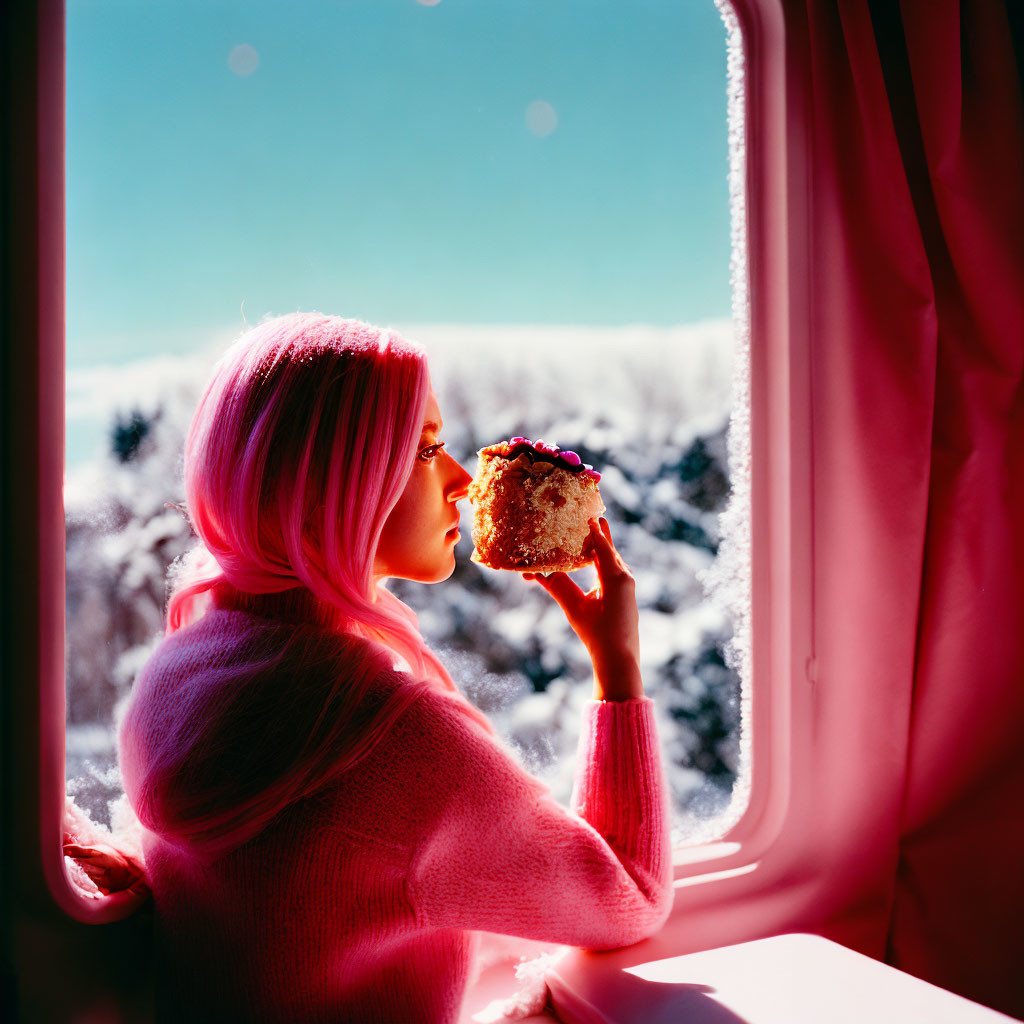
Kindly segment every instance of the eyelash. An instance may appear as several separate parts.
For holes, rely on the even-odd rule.
[[[428,446],[428,447],[420,451],[419,456],[420,459],[426,462],[432,461],[433,457],[440,449],[444,447],[445,442],[440,442],[440,443]],[[425,453],[430,453],[429,458],[424,458]]]

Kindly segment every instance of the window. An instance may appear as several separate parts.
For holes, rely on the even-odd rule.
[[[580,33],[578,8],[495,8],[362,4],[337,9],[224,7],[221,22],[174,4],[146,8],[70,3],[68,10],[68,482],[67,486],[68,784],[78,803],[102,820],[119,789],[109,717],[161,635],[164,568],[190,544],[188,526],[168,502],[182,501],[177,464],[186,425],[213,357],[249,318],[300,306],[394,323],[429,350],[450,449],[472,470],[476,449],[504,436],[545,436],[597,466],[616,542],[638,579],[645,682],[656,702],[681,846],[721,833],[743,809],[730,799],[740,768],[740,680],[723,655],[730,623],[701,583],[719,546],[719,517],[730,494],[726,441],[733,349],[730,320],[725,31],[711,3],[626,13],[612,2],[588,9],[588,32]],[[419,613],[424,633],[470,698],[482,706],[526,764],[568,804],[582,704],[590,695],[588,658],[554,601],[512,575],[489,572],[468,561],[473,541],[464,529],[455,576],[442,587],[395,581],[390,587]],[[372,176],[346,157],[371,151],[378,153]],[[334,41],[342,35],[355,44],[340,68]],[[316,206],[325,225],[296,229]],[[123,53],[146,53],[145,63],[116,60]]]
[[[788,350],[789,334],[777,352],[758,347],[757,329],[780,315],[779,302],[769,284],[785,284],[787,269],[784,260],[768,270],[760,264],[751,292],[751,315],[756,339],[751,358],[753,440],[751,483],[755,513],[752,522],[754,565],[752,672],[761,678],[789,679],[788,655],[794,640],[784,636],[792,621],[796,632],[806,624],[793,610],[788,586],[795,568],[800,571],[806,556],[804,542],[791,530],[790,506],[798,504],[802,485],[799,464],[792,476],[770,476],[777,460],[788,461],[793,452],[786,450],[788,421],[779,420],[773,433],[767,429],[772,417],[791,407],[796,418],[803,414],[800,402],[784,404],[787,373],[799,378],[798,355]],[[755,768],[748,812],[722,841],[681,851],[679,878],[687,882],[713,881],[712,867],[719,873],[746,873],[754,868],[752,857],[776,835],[785,805],[784,736],[780,709],[787,698],[784,684],[779,692],[766,690],[753,707],[753,719],[765,727],[752,729],[752,762]],[[762,74],[767,87],[759,96],[746,126],[747,154],[762,176],[749,198],[753,212],[751,246],[758,255],[771,243],[787,238],[778,213],[767,200],[793,187],[784,170],[764,163],[765,148],[759,131],[779,133],[784,125],[780,63],[759,63],[760,45],[780,47],[781,13],[767,5],[754,10],[737,3],[737,12],[747,46],[747,80]],[[59,486],[53,475],[55,444],[52,424],[60,422],[52,392],[46,392],[49,432],[41,430],[43,453],[27,452],[21,471],[25,480],[40,472],[41,500],[52,521]],[[34,609],[44,624],[43,643],[50,662],[39,670],[43,689],[42,716],[56,728],[55,710],[63,704],[55,684],[61,677],[54,651],[59,649],[57,626],[44,601]],[[60,530],[55,519],[42,540],[44,580],[51,598],[62,589],[55,568],[59,561],[53,542]],[[43,323],[39,331],[43,378],[52,383],[52,367],[62,363],[62,352],[52,348],[58,325]],[[59,776],[52,771],[57,751],[48,751],[44,761],[52,778],[44,777],[43,817],[55,822],[59,806],[56,796]],[[97,912],[71,906],[59,877],[59,859],[43,852],[51,889],[73,914],[89,917]],[[40,261],[51,291],[60,267],[52,247]],[[146,431],[128,409],[122,423],[128,442]],[[59,217],[58,192],[51,183],[43,198],[51,217]],[[43,102],[58,104],[59,90]],[[29,376],[40,380],[37,365]],[[750,122],[758,124],[758,132],[750,131]],[[100,914],[117,914],[108,907]],[[734,27],[734,43],[740,30]]]

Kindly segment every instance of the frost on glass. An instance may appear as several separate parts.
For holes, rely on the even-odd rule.
[[[752,659],[751,605],[751,459],[750,406],[750,325],[746,182],[746,104],[743,36],[730,0],[715,0],[727,31],[729,176],[731,251],[730,268],[733,326],[733,354],[732,407],[727,437],[728,459],[731,477],[731,494],[720,520],[721,541],[716,561],[701,577],[712,599],[727,611],[733,634],[725,646],[725,663],[741,679],[737,779],[728,809],[707,829],[707,836],[696,835],[697,840],[721,835],[740,819],[749,802],[751,773],[751,695],[750,690]]]

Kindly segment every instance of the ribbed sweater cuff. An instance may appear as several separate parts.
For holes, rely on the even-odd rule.
[[[622,701],[590,701],[584,706],[575,785],[572,797],[572,809],[592,825],[614,845],[633,855],[653,852],[653,848],[661,845],[666,824],[667,798],[654,715],[654,702],[648,697]]]

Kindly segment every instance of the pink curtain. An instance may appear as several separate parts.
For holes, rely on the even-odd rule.
[[[785,6],[794,64],[810,77],[812,339],[815,629],[822,693],[834,682],[843,695],[823,698],[821,736],[860,731],[843,745],[871,759],[863,777],[890,777],[886,803],[868,804],[881,790],[865,786],[864,807],[858,807],[859,768],[824,757],[823,790],[846,789],[842,811],[874,830],[874,857],[860,857],[858,866],[878,879],[879,861],[892,860],[870,907],[846,907],[844,923],[821,929],[869,951],[886,928],[885,959],[900,969],[1015,1016],[1024,1017],[1024,564],[1024,208],[1023,4],[998,0],[795,0]]]

